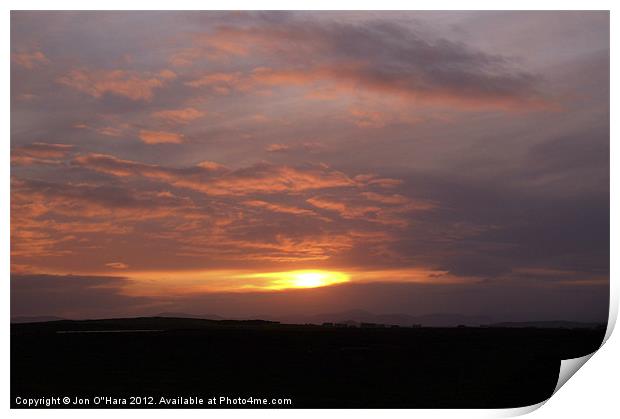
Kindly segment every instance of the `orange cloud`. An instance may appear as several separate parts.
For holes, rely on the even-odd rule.
[[[117,262],[108,262],[110,263],[106,263],[105,266],[115,269],[125,269],[129,268],[129,265],[125,264],[127,263]]]
[[[215,162],[209,161],[202,161],[197,164],[198,167],[212,171],[222,170],[226,170],[226,167],[222,165]]]
[[[139,137],[144,143],[149,144],[174,143],[181,143],[183,138],[182,134],[175,133],[162,131],[158,131],[140,130]]]
[[[400,206],[404,209],[409,211],[414,210],[430,210],[435,208],[438,206],[433,202],[416,200],[397,194],[386,195],[373,192],[363,192],[361,195],[369,200],[383,204]]]
[[[152,114],[153,117],[168,122],[180,124],[186,124],[194,120],[202,117],[205,113],[190,107],[182,109],[177,109],[158,111]]]
[[[324,165],[295,167],[261,164],[234,170],[208,161],[190,167],[174,168],[119,159],[113,156],[89,154],[76,156],[71,163],[76,168],[88,169],[122,178],[118,183],[109,179],[101,184],[84,182],[79,184],[16,180],[12,183],[12,253],[18,263],[31,264],[34,258],[65,257],[87,254],[89,248],[122,236],[120,243],[140,240],[158,243],[167,254],[165,263],[186,263],[189,257],[203,262],[214,261],[223,265],[231,262],[253,266],[275,263],[300,263],[325,261],[354,249],[368,255],[376,255],[385,261],[403,257],[390,248],[398,227],[407,226],[406,213],[412,202],[397,194],[367,193],[368,181],[375,179],[371,174],[351,178]],[[140,266],[143,255],[138,249],[127,256],[132,267]],[[308,197],[307,193],[339,187],[330,197]],[[283,223],[297,224],[297,220],[290,217],[300,217],[300,229],[287,227],[285,235],[277,225]],[[182,188],[200,192],[207,196],[182,197]],[[340,220],[336,223],[331,214],[324,216],[319,210],[339,214]],[[122,262],[108,262],[97,259],[93,266]],[[154,189],[154,182],[161,182],[166,187]],[[73,261],[63,259],[65,266],[72,266]],[[309,204],[317,210],[304,207]],[[146,183],[150,190],[143,190]]]
[[[77,166],[79,166],[96,171],[109,174],[116,176],[123,177],[134,175],[143,175],[147,177],[155,177],[164,172],[156,165],[152,165],[121,159],[113,156],[102,154],[92,153],[90,154],[77,156],[72,163]]]
[[[34,181],[12,180],[12,205],[15,204],[16,215],[31,217],[39,217],[46,214],[56,213],[64,216],[93,217],[114,217],[119,222],[124,219],[148,218],[152,219],[164,217],[174,214],[179,210],[190,212],[194,206],[191,200],[185,198],[161,196],[156,194],[88,184],[75,184],[69,183],[63,184]],[[45,205],[32,205],[36,202],[45,202]]]
[[[123,131],[122,129],[114,127],[106,126],[107,127],[102,127],[96,130],[98,132],[103,135],[117,137],[122,135]]]
[[[303,85],[319,81],[328,78],[327,70],[322,68],[303,69],[275,69],[264,67],[254,68],[250,76],[253,81],[260,83],[279,86],[282,85]]]
[[[140,73],[131,71],[117,70],[96,70],[74,69],[67,74],[58,78],[58,82],[95,98],[100,98],[107,94],[111,94],[124,97],[136,101],[149,101],[153,99],[155,89],[164,87],[167,82],[177,77],[176,74],[168,70],[164,70],[158,73]]]
[[[290,147],[289,145],[283,144],[274,143],[269,145],[265,148],[266,151],[271,152],[280,152],[287,151],[291,148]]]
[[[380,194],[373,192],[362,192],[362,193],[345,196],[341,196],[337,198],[313,197],[306,199],[306,202],[317,208],[338,213],[341,218],[348,219],[364,220],[366,222],[403,227],[409,224],[406,214],[412,211],[425,211],[433,209],[437,206],[433,203],[424,201],[417,201],[398,194],[386,195]]]
[[[367,181],[368,186],[369,185],[375,185],[386,188],[392,188],[402,184],[402,180],[398,179],[386,178],[373,178]]]
[[[336,212],[345,218],[354,218],[365,217],[367,214],[379,211],[381,209],[376,206],[366,206],[347,204],[343,202],[324,198],[314,197],[306,200],[306,202],[318,208]]]
[[[327,260],[333,256],[350,249],[354,246],[355,242],[353,236],[346,234],[321,233],[313,235],[306,235],[302,237],[291,237],[279,233],[271,242],[263,239],[246,240],[234,239],[224,234],[217,237],[215,243],[212,236],[208,238],[196,236],[180,238],[180,241],[186,243],[184,247],[185,254],[199,257],[207,255],[215,256],[219,259],[242,261],[267,262],[302,262]]]
[[[277,143],[271,144],[265,147],[265,151],[270,152],[281,153],[293,151],[303,151],[309,153],[314,153],[325,149],[325,146],[323,144],[316,142],[305,142],[297,144],[285,144]]]
[[[32,144],[13,148],[13,152],[22,155],[39,158],[61,158],[66,157],[68,153],[74,149],[73,145],[53,143],[41,143],[37,142]]]
[[[225,73],[222,72],[218,73],[210,73],[202,76],[194,80],[184,83],[188,86],[198,88],[209,88],[214,92],[221,95],[227,95],[236,90],[247,90],[251,87],[247,78],[243,77],[241,73],[237,72],[231,73]]]
[[[106,136],[115,137],[119,137],[127,133],[131,129],[131,125],[127,123],[121,123],[116,126],[107,125],[103,126],[90,126],[86,124],[82,123],[73,124],[73,128],[79,129],[90,130],[102,135]]]
[[[49,59],[40,51],[33,51],[31,52],[23,52],[15,53],[11,55],[13,62],[20,66],[28,69],[32,69],[40,65],[47,64],[49,63]]]
[[[274,52],[278,44],[281,44],[282,36],[292,36],[286,31],[281,31],[272,29],[254,28],[241,29],[227,26],[222,26],[209,33],[194,34],[189,40],[184,40],[185,44],[190,44],[173,53],[168,60],[170,64],[177,67],[184,67],[189,66],[199,59],[207,58],[212,61],[221,61],[236,57],[244,57],[256,51],[263,53]]]
[[[367,128],[365,127],[377,128],[381,128],[385,126],[388,122],[385,114],[380,112],[357,108],[351,108],[349,111],[355,120],[355,124],[360,127]]]
[[[233,90],[244,91],[256,90],[258,86],[300,86],[306,90],[305,96],[322,99],[337,99],[345,95],[368,93],[402,98],[408,101],[422,101],[439,106],[458,107],[467,110],[494,108],[509,110],[538,109],[555,109],[557,106],[544,99],[537,89],[540,81],[537,76],[510,66],[505,57],[484,53],[457,42],[424,36],[400,24],[375,21],[365,22],[362,31],[359,25],[322,24],[292,19],[275,25],[264,23],[240,27],[222,25],[209,32],[194,34],[183,40],[188,46],[174,53],[170,61],[177,65],[189,65],[202,57],[210,60],[235,59],[250,61],[249,55],[263,58],[263,62],[288,62],[296,65],[283,68],[260,67],[245,73],[215,73],[188,83],[194,87],[210,85],[217,93],[228,94]],[[364,110],[365,115],[359,115],[359,124],[365,127],[380,127],[385,125],[385,118],[375,110]],[[401,116],[398,121],[408,123],[413,121]],[[320,63],[308,57],[321,57]],[[359,114],[363,110],[352,110]]]
[[[186,67],[191,65],[195,61],[203,56],[203,51],[199,48],[185,48],[174,53],[170,56],[168,60],[169,64],[175,67]]]
[[[482,88],[472,91],[456,86],[445,86],[441,84],[428,87],[423,75],[413,72],[403,72],[399,74],[385,73],[366,62],[350,61],[331,65],[279,69],[266,67],[258,67],[249,72],[218,73],[207,74],[184,84],[193,87],[207,87],[217,94],[227,95],[234,91],[245,92],[262,92],[265,87],[279,87],[298,86],[306,89],[306,96],[319,95],[320,100],[338,99],[344,96],[373,95],[379,98],[390,94],[391,100],[399,99],[407,103],[425,102],[437,106],[457,107],[466,110],[476,110],[490,108],[498,108],[506,110],[537,109],[555,109],[556,106],[541,98],[538,94],[527,91],[514,91],[507,89],[488,91]],[[356,106],[350,108],[349,112],[358,126],[380,128],[390,123],[416,123],[421,120],[405,112],[392,113]],[[328,96],[316,92],[329,92]]]
[[[243,204],[249,206],[253,207],[262,208],[270,211],[289,214],[300,215],[305,215],[314,216],[317,214],[310,210],[305,209],[292,206],[271,203],[259,200],[251,200],[249,201],[244,201]]]
[[[18,146],[11,149],[11,165],[53,164],[58,164],[61,162],[57,159],[62,159],[68,156],[74,147],[72,145],[49,143],[33,143],[33,144],[22,146]]]
[[[398,99],[409,105],[422,102],[441,107],[455,107],[465,110],[477,110],[491,108],[507,110],[538,109],[556,109],[556,106],[543,99],[534,93],[506,91],[486,91],[482,89],[471,91],[454,86],[427,86],[422,76],[407,72],[400,74],[383,74],[368,64],[357,62],[341,62],[336,65],[327,65],[308,67],[281,69],[261,67],[245,73],[210,73],[184,84],[193,87],[207,87],[217,94],[227,95],[234,91],[245,92],[263,92],[265,87],[280,87],[297,86],[305,88],[306,96],[315,97],[317,93],[322,100],[363,95],[379,98],[390,95],[392,101]],[[376,109],[354,106],[348,110],[355,124],[364,128],[381,128],[390,123],[402,123],[411,124],[418,123],[421,119],[410,115],[407,109],[390,112],[381,111]],[[316,92],[329,92],[329,95],[322,95]]]
[[[144,220],[170,219],[179,222],[200,216],[200,212],[195,212],[193,201],[175,196],[104,186],[68,183],[64,184],[12,179],[11,186],[11,254],[15,257],[31,259],[36,258],[69,255],[78,252],[88,252],[88,245],[93,236],[99,239],[94,241],[100,243],[102,236],[119,235],[126,237],[133,232],[135,224]]]
[[[174,169],[131,161],[119,159],[113,156],[98,154],[78,156],[72,163],[93,170],[110,174],[116,176],[125,177],[135,175],[144,177],[170,184],[176,187],[191,189],[210,195],[243,195],[258,193],[298,192],[316,189],[346,187],[351,187],[357,184],[344,173],[330,169],[323,165],[317,165],[300,168],[263,163],[236,170],[230,170],[217,166],[218,170],[213,170],[213,166],[194,166],[193,170]]]
[[[487,91],[480,89],[473,91],[461,90],[460,86],[427,86],[423,77],[414,71],[397,74],[383,72],[367,63],[351,61],[331,66],[327,65],[301,68],[277,69],[263,67],[254,69],[250,74],[246,75],[246,91],[248,86],[264,84],[274,86],[303,86],[312,91],[327,89],[334,98],[364,92],[382,95],[388,95],[410,101],[423,101],[440,106],[456,106],[464,109],[501,108],[506,110],[527,108],[550,109],[556,107],[535,94],[526,92],[515,92],[508,90]],[[357,118],[359,126],[368,127],[381,127],[387,124],[386,115],[379,111],[357,108],[351,108],[350,113]]]
[[[188,167],[171,167],[128,160],[101,154],[82,154],[73,158],[70,163],[74,170],[82,170],[82,183],[58,183],[14,179],[11,190],[13,242],[12,253],[18,264],[32,264],[33,258],[71,256],[73,261],[66,259],[67,268],[82,263],[74,256],[88,253],[89,246],[96,246],[109,240],[133,244],[142,240],[162,244],[159,250],[167,252],[161,263],[186,263],[187,259],[224,265],[231,262],[253,266],[275,263],[297,263],[327,261],[339,254],[348,259],[350,250],[355,249],[355,254],[377,255],[382,260],[395,260],[401,256],[390,247],[399,229],[407,225],[410,211],[423,209],[423,205],[396,193],[378,193],[374,182],[387,180],[370,174],[351,176],[324,165],[290,166],[262,163],[240,168],[229,168],[210,161],[204,161]],[[144,255],[137,250],[125,262],[139,268]],[[120,180],[95,178],[90,182],[86,170],[107,174]],[[97,258],[91,265],[100,267],[110,262]],[[183,196],[188,190],[201,193]]]
[[[361,195],[369,200],[378,202],[386,204],[393,204],[397,205],[402,204],[406,204],[410,202],[408,198],[401,195],[395,194],[389,195],[385,195],[372,192],[365,192]]]

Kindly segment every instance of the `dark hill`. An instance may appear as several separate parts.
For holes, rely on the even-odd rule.
[[[467,327],[463,328],[347,328],[284,324],[259,320],[244,321],[154,317],[141,318],[86,320],[66,320],[11,325],[11,391],[13,404],[17,396],[40,397],[55,394],[71,397],[91,397],[103,395],[112,397],[151,396],[155,398],[177,396],[227,397],[291,398],[291,407],[408,408],[451,408],[518,407],[537,403],[549,397],[556,385],[561,359],[583,356],[599,348],[605,329],[502,328]],[[236,407],[231,404],[212,407]]]

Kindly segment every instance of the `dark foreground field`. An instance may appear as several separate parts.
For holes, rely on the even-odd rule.
[[[163,396],[169,403],[178,397],[196,397],[204,399],[202,407],[253,407],[266,406],[233,401],[239,398],[267,399],[268,407],[360,407],[455,408],[518,407],[540,402],[551,395],[556,384],[561,360],[585,355],[597,349],[603,339],[604,329],[467,328],[393,328],[371,329],[284,325],[254,322],[215,321],[192,319],[145,318],[89,321],[63,321],[11,325],[11,403],[13,407],[24,407],[15,398],[60,397],[71,397],[70,405],[51,405],[58,407],[180,407],[161,403]],[[72,404],[75,396],[86,400],[82,406]],[[291,404],[279,404],[271,399],[291,399]],[[141,403],[132,405],[112,404],[122,401]],[[216,404],[207,403],[215,397]]]

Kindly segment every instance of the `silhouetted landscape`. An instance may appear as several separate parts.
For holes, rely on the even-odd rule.
[[[444,407],[457,408],[516,407],[534,404],[548,398],[555,388],[561,360],[585,355],[599,348],[605,332],[605,327],[555,328],[535,327],[463,327],[449,328],[405,327],[371,324],[353,327],[335,323],[323,325],[295,325],[259,320],[211,320],[188,318],[145,317],[138,318],[75,321],[69,320],[15,324],[11,325],[11,391],[13,405],[17,396],[123,397],[136,396],[171,397],[290,398],[290,407],[376,408],[383,407],[423,408]],[[236,407],[220,405],[211,407]]]
[[[363,324],[373,323],[378,325],[412,327],[410,326],[437,327],[477,326],[484,327],[531,327],[554,328],[598,328],[602,323],[553,320],[541,321],[500,321],[490,316],[457,314],[453,313],[433,313],[415,316],[401,313],[378,314],[358,309],[345,311],[302,316],[287,316],[265,315],[250,316],[250,318],[257,318],[273,322],[293,324],[307,324],[322,325],[326,323],[338,324],[357,327]],[[162,312],[151,316],[140,316],[144,317],[157,317],[214,320],[244,320],[244,318],[226,317],[215,314],[196,314],[177,312]],[[30,323],[45,322],[71,319],[54,316],[11,316],[11,323]]]

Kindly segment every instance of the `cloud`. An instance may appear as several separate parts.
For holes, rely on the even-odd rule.
[[[190,107],[187,108],[158,111],[151,114],[154,118],[163,120],[170,123],[182,124],[186,124],[192,121],[200,118],[205,115],[205,113]]]
[[[144,240],[162,244],[161,250],[178,264],[179,258],[190,257],[204,262],[208,258],[224,264],[234,260],[240,263],[323,261],[361,245],[371,248],[376,241],[376,232],[369,226],[354,224],[361,222],[396,226],[379,204],[364,207],[361,202],[372,175],[358,181],[325,165],[304,165],[296,167],[263,163],[233,170],[208,160],[189,167],[169,167],[120,159],[111,155],[87,154],[76,156],[70,163],[84,181],[79,183],[66,182],[62,183],[14,179],[12,189],[13,256],[21,258],[22,264],[29,260],[57,255],[76,255],[86,251],[83,240],[101,243],[107,237],[121,235],[131,242]],[[342,218],[353,222],[331,226],[334,214],[319,214],[308,206],[309,193],[336,189],[348,199],[342,208]],[[112,178],[89,181],[89,172],[109,174]],[[200,192],[198,196],[182,197],[189,192]],[[382,234],[381,243],[386,244],[391,239]],[[134,259],[127,261],[134,267]]]
[[[13,147],[13,153],[29,157],[44,158],[61,158],[65,157],[73,150],[74,146],[72,145],[53,143],[43,143],[37,142],[29,145]]]
[[[249,80],[239,72],[227,73],[218,72],[214,73],[208,73],[196,79],[186,82],[185,85],[196,88],[208,88],[213,92],[220,95],[227,95],[234,91],[246,91],[252,88]]]
[[[166,311],[194,314],[204,314],[204,308],[208,306],[211,313],[230,318],[249,318],[259,313],[271,319],[299,323],[318,318],[320,322],[336,318],[352,310],[363,310],[378,314],[397,313],[420,315],[435,313],[458,313],[462,315],[488,316],[490,321],[534,321],[563,319],[567,320],[605,322],[608,316],[609,297],[607,285],[548,287],[535,287],[530,285],[491,283],[436,284],[431,281],[411,282],[391,282],[349,283],[319,288],[272,291],[201,292],[179,293],[182,288],[169,281],[165,283],[165,293],[152,293],[154,286],[138,288],[139,280],[110,276],[12,275],[10,280],[11,296],[11,316],[57,316],[77,319],[140,316],[151,316]],[[197,274],[192,283],[209,283],[209,280],[200,281]],[[140,294],[150,290],[151,294]]]
[[[305,209],[292,206],[271,203],[259,200],[249,200],[242,203],[247,206],[265,209],[270,211],[288,214],[316,216],[316,213],[310,210]]]
[[[437,204],[432,202],[418,201],[398,194],[386,195],[373,192],[359,192],[355,194],[342,194],[336,197],[316,196],[306,199],[306,202],[317,208],[328,211],[337,213],[341,218],[348,219],[363,220],[368,222],[394,226],[405,227],[409,225],[409,214],[414,211],[428,211],[437,208]]]
[[[423,121],[424,119],[412,113],[409,104],[392,100],[390,104],[383,100],[366,100],[364,105],[356,105],[349,107],[348,112],[353,123],[360,128],[371,128],[376,129],[383,128],[389,125],[394,124],[414,125]]]
[[[324,165],[307,165],[303,167],[294,167],[264,163],[255,164],[249,167],[233,170],[227,169],[217,166],[217,171],[211,166],[201,165],[183,169],[170,168],[119,159],[113,156],[98,154],[80,155],[72,161],[74,165],[120,177],[139,176],[162,182],[181,188],[185,188],[201,192],[210,195],[246,195],[256,193],[268,193],[299,192],[308,190],[330,188],[352,187],[357,184],[344,173],[331,169]]]
[[[40,51],[26,51],[22,52],[14,53],[11,56],[13,62],[20,66],[30,70],[35,68],[41,65],[47,64],[50,62],[46,55]]]
[[[173,195],[130,189],[122,185],[100,184],[84,182],[76,183],[69,182],[63,183],[33,180],[21,180],[15,179],[11,181],[15,192],[16,203],[20,200],[37,199],[46,202],[46,211],[62,211],[68,215],[72,214],[95,215],[101,212],[121,218],[125,215],[138,215],[142,217],[158,216],[158,209],[169,209],[177,207],[188,209],[192,206],[191,200]],[[118,211],[113,214],[109,211]]]
[[[274,143],[269,145],[265,148],[266,151],[271,152],[282,152],[290,150],[290,146],[291,145]]]
[[[73,151],[74,147],[73,145],[50,143],[41,143],[37,142],[28,145],[12,147],[11,152],[11,164],[14,165],[51,164],[59,164],[61,159],[65,158]]]
[[[348,205],[341,201],[340,201],[317,197],[306,199],[306,202],[318,208],[336,212],[346,218],[350,218],[363,217],[370,213],[377,212],[380,208],[376,206],[360,206]]]
[[[276,30],[269,34],[264,32],[238,28],[231,26],[219,26],[214,31],[207,33],[195,33],[190,36],[183,39],[183,48],[173,52],[169,58],[169,63],[176,67],[184,67],[191,66],[194,62],[205,58],[211,61],[220,62],[229,60],[232,58],[240,58],[247,57],[253,51],[259,50],[264,53],[269,51],[270,47],[276,47],[278,42],[274,42],[274,35],[278,36]],[[287,36],[287,32],[281,32],[280,35]]]
[[[100,98],[108,94],[125,97],[134,101],[148,101],[152,100],[155,90],[163,87],[171,80],[176,79],[176,74],[168,70],[164,70],[157,73],[141,73],[133,71],[117,70],[99,70],[75,69],[56,79],[59,83],[96,98]]]
[[[106,266],[115,269],[125,269],[129,268],[129,265],[125,264],[127,263],[119,262],[109,262],[104,265]]]
[[[203,59],[222,62],[237,58],[243,59],[253,55],[277,55],[281,54],[286,56],[318,53],[316,51],[322,47],[319,39],[313,39],[315,34],[309,26],[313,24],[297,22],[288,22],[281,21],[278,27],[260,22],[260,18],[253,23],[251,18],[250,26],[218,25],[213,31],[192,34],[190,37],[183,39],[184,45],[190,44],[173,53],[169,60],[171,64],[182,67],[191,65],[196,61]],[[304,27],[300,30],[295,30],[296,23]]]
[[[93,131],[105,136],[114,137],[119,137],[126,133],[131,127],[128,123],[119,124],[119,126],[111,126],[107,125],[103,126],[91,126],[84,123],[78,123],[73,125],[73,128]]]
[[[411,210],[432,209],[396,193],[386,194],[371,191],[382,186],[371,183],[379,178],[373,175],[351,176],[324,165],[311,164],[291,166],[262,163],[234,169],[209,161],[186,167],[171,167],[120,159],[112,155],[84,154],[75,157],[70,164],[84,180],[94,173],[108,174],[111,178],[95,177],[96,181],[77,184],[15,180],[12,190],[14,214],[13,224],[18,232],[46,235],[45,249],[50,254],[61,249],[79,253],[81,247],[64,245],[60,238],[71,235],[78,241],[95,233],[99,240],[114,233],[105,229],[112,223],[127,230],[119,232],[129,240],[161,243],[161,250],[177,263],[181,263],[179,258],[193,258],[198,261],[214,260],[217,264],[237,263],[324,261],[352,250],[368,254],[395,254],[384,246],[393,241],[397,229],[408,225]],[[21,250],[20,257],[34,256],[27,251],[37,236],[21,237],[14,242]],[[36,202],[45,202],[44,206],[30,207]],[[128,260],[132,267],[136,266],[133,260]]]
[[[153,144],[172,143],[177,144],[183,142],[183,135],[178,133],[160,131],[140,130],[139,137],[144,143],[149,144]]]
[[[142,175],[149,177],[165,176],[166,171],[161,169],[158,165],[147,164],[129,160],[120,159],[114,156],[96,153],[89,153],[91,154],[80,155],[73,159],[72,164],[84,168],[120,177],[135,175]]]
[[[356,108],[351,108],[349,111],[352,116],[354,117],[355,123],[358,127],[365,128],[369,127],[372,128],[381,128],[387,125],[386,115],[380,112]]]
[[[117,316],[121,313],[128,314],[133,310],[144,310],[154,303],[157,299],[141,297],[135,297],[124,295],[122,290],[129,280],[121,277],[100,276],[57,275],[11,275],[10,287],[11,291],[11,316],[52,315],[68,318],[97,318]]]
[[[113,127],[109,126],[105,126],[97,129],[97,132],[103,135],[107,136],[118,137],[122,135],[123,133],[123,129],[121,128]]]
[[[11,188],[11,257],[20,257],[38,263],[45,257],[66,256],[84,252],[89,253],[87,244],[101,245],[100,240],[123,237],[130,238],[137,224],[156,220],[171,219],[178,223],[201,216],[194,212],[195,204],[189,199],[170,194],[136,190],[120,186],[62,183],[27,180],[12,179]],[[65,261],[64,265],[69,266],[73,261]]]
[[[342,94],[353,94],[361,90],[376,95],[391,95],[397,98],[415,102],[426,102],[432,105],[455,107],[463,109],[498,108],[503,109],[552,108],[537,92],[531,90],[536,78],[526,74],[514,75],[477,73],[445,75],[454,78],[450,83],[440,80],[434,80],[435,76],[430,71],[420,74],[420,69],[397,68],[392,71],[374,62],[362,64],[356,62],[346,63],[331,66],[285,69],[257,68],[248,77],[247,87],[250,80],[255,85],[284,86],[288,85],[310,87],[314,89],[326,83],[333,93],[337,91]],[[352,108],[350,113],[357,118],[361,126],[380,127],[386,125],[384,114],[377,111]]]
[[[371,201],[389,205],[402,205],[406,206],[408,210],[429,210],[437,207],[437,204],[429,201],[411,200],[413,199],[397,194],[382,194],[374,192],[364,192],[360,195]]]
[[[220,235],[214,243],[213,237],[196,237],[184,238],[179,241],[184,244],[183,249],[190,255],[197,257],[216,257],[221,260],[230,261],[236,261],[236,263],[260,262],[298,263],[329,260],[330,258],[353,248],[355,244],[355,239],[352,235],[327,232],[321,232],[299,236],[278,233],[273,236],[242,238],[237,238],[232,235]]]
[[[232,90],[249,91],[263,85],[276,87],[289,86],[301,86],[312,92],[329,91],[331,96],[335,93],[352,94],[363,91],[378,95],[389,95],[419,102],[470,109],[486,108],[517,109],[548,108],[552,107],[539,91],[540,79],[537,75],[521,70],[508,58],[479,51],[461,43],[425,35],[398,23],[384,20],[366,21],[362,24],[298,20],[293,17],[282,19],[276,28],[271,21],[262,22],[258,18],[255,23],[244,27],[226,26],[194,37],[191,56],[195,59],[214,50],[229,54],[230,58],[252,56],[257,60],[261,57],[276,63],[270,67],[255,67],[251,71],[207,74],[186,84],[194,87],[209,86],[223,94],[229,94]],[[366,126],[384,125],[376,111],[365,111],[360,123]],[[309,57],[321,56],[320,62]]]
[[[298,151],[310,153],[315,153],[323,150],[326,148],[323,144],[316,142],[304,142],[302,143],[296,143],[288,144],[276,143],[270,144],[265,147],[265,151],[272,153],[285,153],[289,152]]]
[[[215,162],[211,161],[201,161],[203,162],[199,162],[196,166],[210,171],[220,171],[227,170],[225,166]]]

